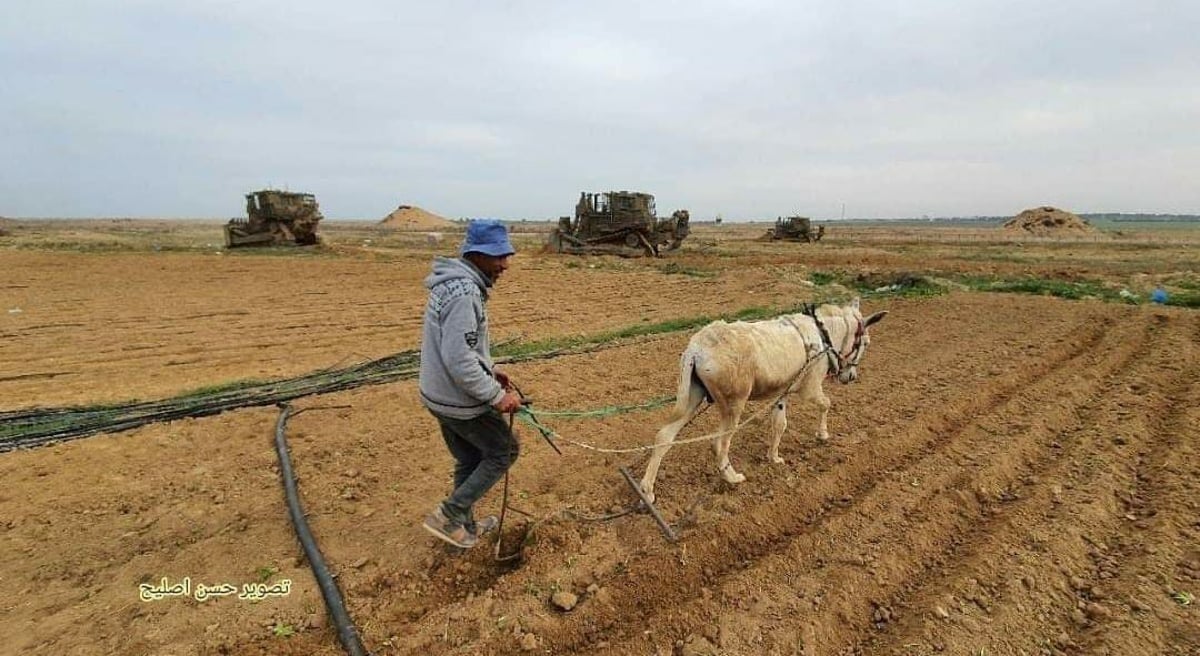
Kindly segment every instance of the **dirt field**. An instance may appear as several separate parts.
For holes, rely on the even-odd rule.
[[[1157,284],[1185,290],[1198,283],[1197,234],[1136,235],[1110,241],[1014,241],[985,231],[848,231],[815,245],[753,242],[758,229],[700,226],[680,254],[660,261],[536,254],[537,233],[517,235],[520,254],[489,305],[494,341],[565,338],[672,320],[851,294],[816,274],[838,271],[886,282],[908,273],[948,282],[941,296],[866,296],[865,311],[887,309],[855,385],[829,384],[831,442],[813,438],[815,412],[793,406],[780,466],[766,462],[766,427],[750,426],[735,437],[730,457],[749,480],[735,487],[720,483],[707,445],[680,445],[667,456],[657,490],[661,508],[682,536],[671,545],[646,513],[589,522],[637,500],[616,469],[625,464],[640,478],[644,456],[600,454],[567,445],[560,457],[530,428],[522,427],[522,455],[512,472],[510,504],[538,519],[518,566],[493,563],[490,542],[463,555],[450,554],[419,528],[420,518],[447,492],[451,462],[411,380],[299,400],[287,432],[308,518],[367,647],[375,654],[701,654],[908,655],[1101,654],[1147,656],[1200,654],[1200,335],[1196,309],[974,291],[952,280],[981,276],[1093,281],[1142,294]],[[278,410],[258,407],[0,455],[0,654],[284,654],[328,656],[343,653],[286,515],[272,440]],[[457,246],[361,225],[330,227],[326,251],[219,254],[216,224],[79,223],[17,226],[0,245],[0,410],[154,399],[239,380],[289,377],[417,347],[428,260]],[[597,351],[512,365],[508,370],[543,412],[631,405],[673,393],[685,331],[628,340]],[[650,444],[667,408],[588,419],[544,418],[564,436],[612,449]],[[212,584],[291,583],[289,593],[261,599],[171,597],[142,602],[139,584]],[[681,438],[715,430],[715,413],[705,413]],[[578,604],[565,613],[550,602],[555,592],[573,592]],[[504,537],[515,541],[525,517],[510,513]],[[499,489],[481,510],[499,510]]]

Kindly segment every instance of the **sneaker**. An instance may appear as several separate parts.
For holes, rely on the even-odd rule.
[[[463,525],[453,523],[444,516],[440,506],[424,518],[422,526],[426,530],[438,538],[458,548],[468,549],[476,545],[477,539],[476,535],[469,531]]]
[[[499,523],[499,519],[493,515],[489,515],[476,522],[474,533],[476,538],[480,538],[492,531],[495,530]]]

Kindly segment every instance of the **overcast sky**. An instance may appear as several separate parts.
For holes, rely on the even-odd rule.
[[[1193,0],[896,0],[685,2],[461,2],[201,0],[4,0],[0,19],[0,215],[15,217],[231,217],[244,213],[243,193],[270,186],[315,193],[327,218],[380,218],[400,204],[417,205],[446,217],[551,218],[570,213],[581,190],[635,189],[655,194],[660,216],[687,207],[695,218],[755,219],[797,213],[824,219],[846,217],[1012,215],[1029,206],[1051,204],[1077,212],[1107,211],[1200,213],[1200,3]]]

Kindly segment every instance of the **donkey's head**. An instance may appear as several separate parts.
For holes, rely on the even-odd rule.
[[[864,318],[861,314],[859,297],[855,297],[849,304],[843,307],[844,316],[846,323],[846,334],[837,353],[839,367],[837,376],[839,383],[848,384],[858,379],[858,367],[870,343],[869,326],[883,319],[889,312],[879,311]]]

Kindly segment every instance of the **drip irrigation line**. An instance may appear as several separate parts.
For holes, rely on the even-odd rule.
[[[300,377],[267,383],[251,384],[236,388],[204,392],[163,400],[106,407],[79,407],[35,409],[0,413],[0,453],[88,436],[102,432],[116,432],[136,428],[147,424],[184,418],[209,416],[233,409],[274,405],[307,396],[351,389],[365,385],[378,384],[415,377],[419,369],[419,351],[408,351],[369,362],[340,369],[325,369]]]
[[[253,384],[159,400],[101,407],[79,406],[40,408],[0,412],[0,453],[41,446],[97,434],[124,431],[155,423],[180,419],[209,416],[240,408],[276,405],[308,396],[348,390],[362,386],[382,384],[415,378],[419,372],[419,350],[409,350],[364,363],[341,368],[333,366],[296,378]],[[553,358],[613,348],[627,342],[621,340],[611,343],[593,343],[495,358],[498,365]]]
[[[149,424],[180,419],[209,416],[240,408],[276,405],[304,397],[415,378],[419,372],[419,350],[410,350],[344,368],[331,367],[295,378],[195,393],[167,399],[110,406],[79,406],[40,408],[0,412],[0,454],[18,449],[42,446],[101,433],[111,433],[134,429]],[[497,365],[539,360],[616,348],[639,338],[633,338],[571,346],[496,358]],[[545,414],[563,417],[603,417],[622,412],[660,407],[675,400],[662,398],[641,405],[612,407],[586,411],[564,411]],[[608,449],[612,453],[628,452]]]

